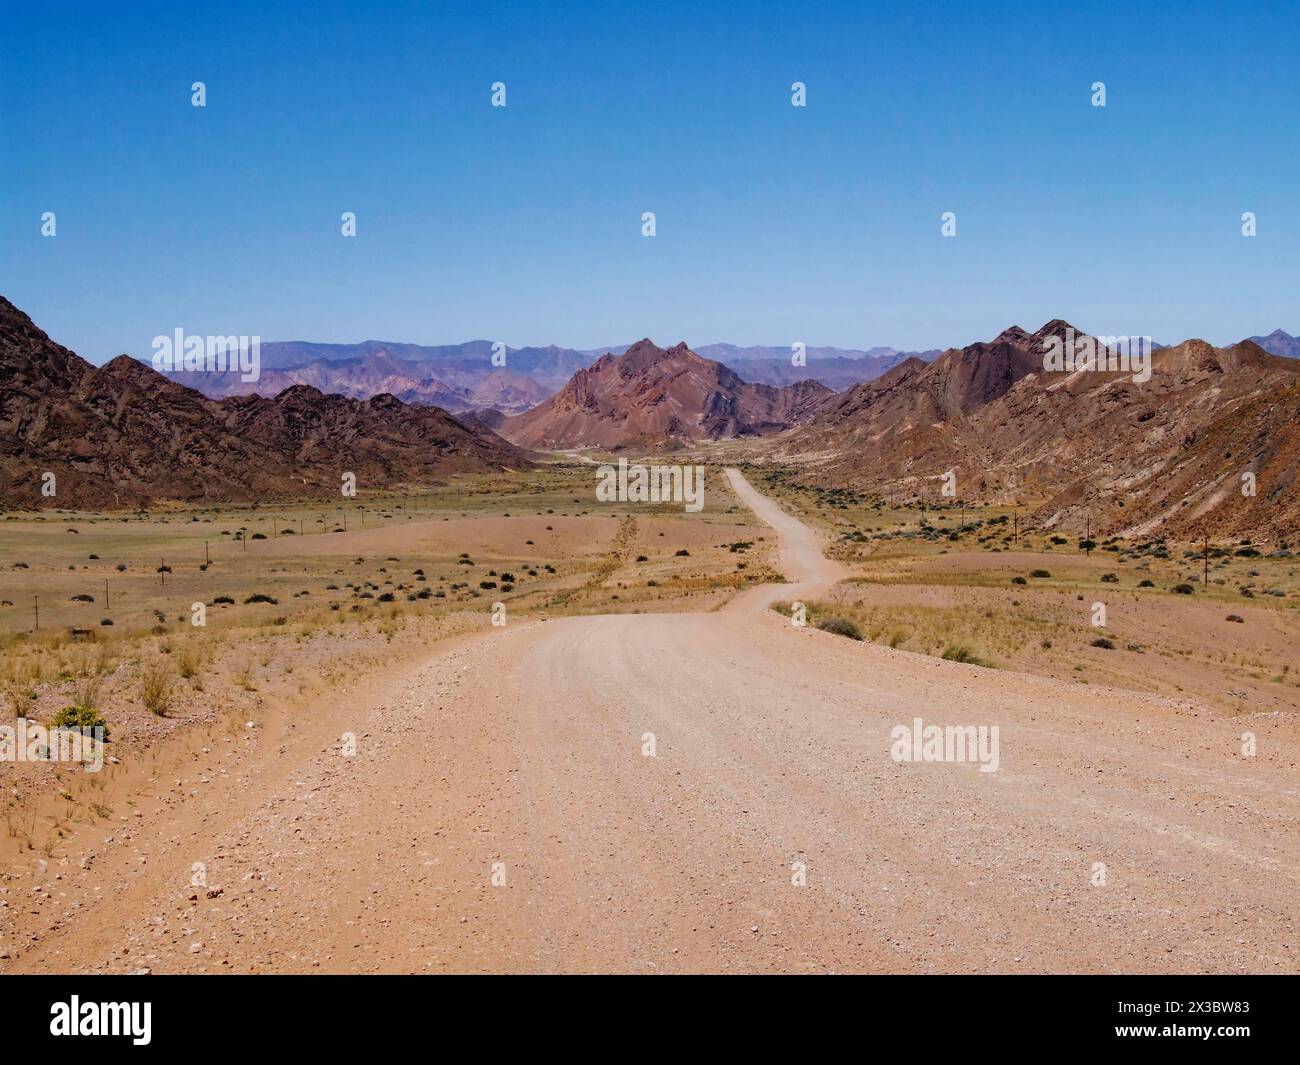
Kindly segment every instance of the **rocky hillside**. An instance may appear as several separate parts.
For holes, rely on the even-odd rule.
[[[11,303],[0,296],[0,507],[116,508],[138,506],[161,500],[243,501],[338,493],[342,472],[357,473],[359,488],[425,483],[456,473],[527,466],[525,455],[481,425],[467,427],[437,407],[410,406],[384,394],[365,401],[325,395],[307,386],[292,388],[275,397],[239,397],[216,402],[124,355],[98,369],[52,340]],[[55,496],[42,495],[43,474],[54,473]]]
[[[500,433],[523,447],[641,447],[780,432],[813,416],[835,393],[814,380],[783,387],[750,384],[721,363],[703,358],[682,343],[665,350],[644,338],[621,355],[606,354],[587,369],[578,371],[559,393],[528,412],[505,420]]]

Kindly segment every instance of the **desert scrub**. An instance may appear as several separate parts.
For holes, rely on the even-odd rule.
[[[988,668],[993,668],[990,663],[979,657],[976,653],[966,646],[958,643],[953,643],[946,646],[942,653],[941,657],[945,660]]]
[[[244,690],[249,691],[257,691],[253,678],[253,665],[249,662],[245,662],[232,673],[232,679],[234,683]]]
[[[143,666],[141,670],[140,687],[140,697],[145,708],[155,716],[164,717],[171,705],[171,690],[173,671],[170,663],[162,660],[155,660]]]
[[[839,616],[831,616],[818,620],[816,626],[819,630],[846,637],[853,640],[862,641],[863,637],[858,627],[852,620]]]
[[[203,655],[197,647],[187,643],[175,656],[176,669],[180,676],[187,680],[191,680],[197,676],[203,665]]]
[[[103,728],[102,738],[106,743],[109,738],[109,731],[107,723],[103,717],[89,706],[80,705],[66,707],[55,715],[50,724],[51,729],[69,728],[74,729],[88,729]]]
[[[75,685],[74,701],[77,707],[89,709],[93,708],[98,704],[102,690],[103,682],[101,675],[93,673],[85,676]]]

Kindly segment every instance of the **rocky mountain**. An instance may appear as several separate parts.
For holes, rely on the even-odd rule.
[[[1300,338],[1291,335],[1281,329],[1277,329],[1265,336],[1253,336],[1248,339],[1265,351],[1275,355],[1293,358],[1300,358]]]
[[[440,408],[408,405],[387,394],[364,400],[324,395],[310,386],[297,385],[273,398],[250,396],[215,401],[168,378],[136,360],[123,355],[98,369],[53,341],[9,301],[0,296],[0,507],[134,507],[159,500],[241,501],[338,493],[342,471],[354,472],[361,488],[433,482],[455,473],[527,466],[524,454],[482,426],[466,427]],[[55,495],[42,495],[43,477],[54,474]]]
[[[519,414],[559,391],[579,369],[587,368],[602,354],[623,354],[630,344],[592,351],[553,346],[505,349],[505,366],[493,365],[493,344],[487,340],[437,346],[375,341],[349,345],[292,341],[262,343],[260,377],[254,382],[243,381],[239,372],[167,372],[171,379],[216,399],[239,395],[274,396],[293,385],[306,384],[325,392],[361,399],[388,392],[406,403],[438,406],[454,413],[491,408],[506,414]],[[739,346],[721,343],[704,346],[697,353],[728,366],[746,381],[780,387],[814,379],[837,392],[875,378],[913,354],[929,362],[941,351],[907,353],[883,346],[864,350],[809,347],[805,366],[792,366],[789,346]]]
[[[558,394],[526,413],[505,419],[500,429],[502,435],[523,447],[572,447],[576,446],[637,447],[780,432],[811,417],[834,393],[812,380],[785,387],[749,383],[721,363],[703,358],[682,343],[666,350],[643,338],[621,355],[606,354],[587,369],[579,370]]]
[[[774,457],[799,464],[801,478],[814,483],[853,486],[903,498],[938,497],[942,474],[955,470],[959,495],[967,499],[1036,501],[1035,519],[1046,528],[1116,532],[1163,532],[1180,535],[1300,531],[1300,506],[1293,489],[1300,438],[1284,414],[1300,386],[1300,364],[1268,354],[1249,340],[1222,350],[1196,339],[1153,352],[1147,381],[1121,369],[1045,370],[1044,355],[1052,341],[1088,337],[1057,319],[1032,334],[1013,326],[993,340],[946,352],[931,365],[911,358],[881,377],[833,399],[803,427],[774,444]],[[1255,474],[1256,496],[1241,494],[1244,473]]]

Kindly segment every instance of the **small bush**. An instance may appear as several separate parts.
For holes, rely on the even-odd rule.
[[[858,641],[862,641],[863,637],[858,627],[852,620],[838,616],[831,616],[819,620],[816,625],[819,630],[846,637]]]
[[[1027,585],[1027,581],[1025,577],[1017,575],[1018,576],[1013,577],[1011,583],[1018,585]]]
[[[272,596],[262,593],[255,593],[244,600],[245,605],[260,603],[266,603],[274,605],[278,605],[278,600]]]
[[[1229,614],[1226,618],[1227,622],[1240,623],[1244,623],[1244,618],[1235,614]]]
[[[109,730],[105,719],[92,708],[85,706],[69,706],[58,712],[51,722],[51,729],[69,728],[76,729],[84,729],[103,728],[102,739],[107,742],[109,735]]]
[[[1172,590],[1175,594],[1190,595],[1194,594],[1194,588],[1189,584],[1184,583],[1175,586]]]
[[[988,663],[983,660],[970,649],[960,644],[949,644],[942,653],[941,657],[945,660],[961,663],[987,667]]]
[[[1030,572],[1030,576],[1034,578],[1050,578],[1051,576],[1050,572],[1044,569],[1036,569]]]
[[[202,657],[196,648],[187,644],[182,647],[176,658],[177,670],[182,678],[191,679],[197,675],[202,665]]]
[[[1102,649],[1110,650],[1115,648],[1114,643],[1110,639],[1103,637],[1091,641],[1091,646]]]
[[[164,660],[157,660],[143,667],[141,674],[141,699],[146,709],[156,716],[164,717],[171,704],[171,687],[173,674],[170,664]]]

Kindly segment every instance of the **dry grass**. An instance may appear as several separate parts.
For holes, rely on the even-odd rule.
[[[165,717],[171,705],[171,690],[175,675],[172,664],[163,658],[144,664],[140,672],[140,698],[146,710],[158,717]]]

